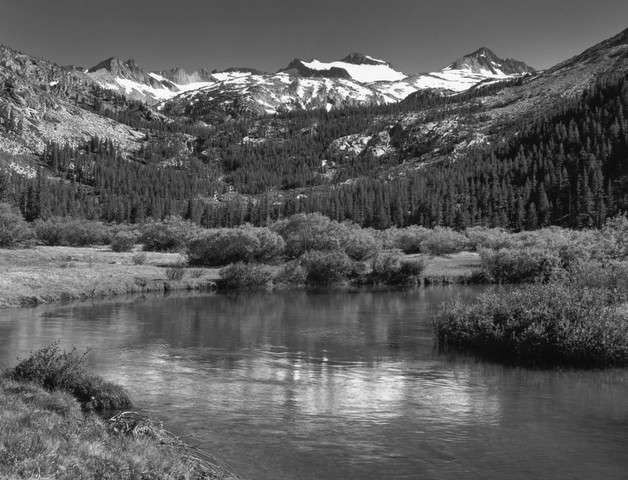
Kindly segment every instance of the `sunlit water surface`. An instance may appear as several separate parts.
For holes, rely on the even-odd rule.
[[[456,296],[469,300],[479,293],[475,288],[429,288],[413,292],[295,293],[154,297],[0,312],[0,365],[8,366],[32,350],[58,339],[66,347],[91,348],[90,363],[97,373],[126,387],[139,407],[165,422],[167,427],[224,461],[243,477],[251,479],[558,479],[628,479],[628,370],[592,371],[532,371],[479,362],[471,358],[439,355],[434,348],[432,321],[440,303]]]

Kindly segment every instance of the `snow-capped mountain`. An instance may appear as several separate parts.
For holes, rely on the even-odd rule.
[[[191,72],[178,68],[160,72],[144,72],[133,60],[121,61],[115,58],[110,58],[89,69],[87,74],[103,88],[114,90],[130,98],[143,101],[165,111],[209,115],[213,109],[221,113],[261,115],[303,109],[333,108],[350,105],[376,105],[401,101],[416,90],[429,89],[450,93],[460,92],[488,80],[501,80],[535,71],[523,62],[500,58],[486,47],[462,57],[440,71],[410,76],[395,69],[389,62],[359,53],[351,53],[340,60],[327,62],[315,59],[309,60],[295,59],[277,73],[271,74],[244,68],[234,68],[219,72],[203,70]]]
[[[329,62],[325,62],[314,59],[308,61],[300,59],[295,59],[283,71],[291,73],[295,73],[302,76],[319,76],[333,78],[340,77],[352,79],[361,83],[370,83],[380,81],[396,81],[404,79],[407,75],[394,69],[388,62],[358,53],[351,53],[341,60]]]

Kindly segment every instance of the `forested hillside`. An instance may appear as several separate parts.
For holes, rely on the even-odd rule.
[[[611,75],[601,79],[578,98],[564,102],[562,108],[531,123],[505,143],[492,149],[482,148],[456,160],[444,161],[390,178],[378,177],[374,172],[384,166],[368,155],[337,165],[344,174],[335,178],[320,174],[320,160],[331,140],[352,131],[376,131],[387,118],[384,109],[352,109],[347,111],[312,113],[272,119],[286,140],[250,145],[242,141],[251,125],[243,122],[201,138],[194,149],[218,152],[212,161],[190,160],[183,166],[157,167],[162,158],[157,149],[140,161],[130,162],[122,158],[111,142],[95,140],[81,149],[49,145],[42,158],[53,179],[41,173],[31,179],[14,174],[0,185],[0,195],[18,205],[27,219],[57,215],[68,215],[122,222],[139,222],[148,217],[161,218],[172,214],[181,215],[208,226],[234,225],[244,222],[261,224],[293,213],[319,211],[337,220],[349,219],[366,226],[384,228],[393,225],[417,224],[462,227],[473,225],[501,226],[519,230],[554,224],[577,227],[600,226],[606,218],[628,209],[628,82],[625,75]],[[315,132],[296,133],[316,123]]]

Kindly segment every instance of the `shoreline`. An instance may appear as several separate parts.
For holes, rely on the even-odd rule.
[[[108,247],[51,247],[39,246],[29,249],[0,249],[0,308],[26,308],[49,304],[112,298],[122,296],[175,291],[207,291],[216,290],[220,283],[220,268],[188,267],[184,256],[178,253],[142,252],[138,250],[120,253],[111,251]],[[462,252],[449,255],[426,257],[427,265],[421,281],[421,286],[456,284],[465,284],[480,271],[479,254],[472,252]],[[138,254],[146,258],[140,265],[136,263]],[[421,256],[416,254],[406,256],[409,260]]]

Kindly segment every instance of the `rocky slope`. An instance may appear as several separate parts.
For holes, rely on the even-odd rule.
[[[96,102],[98,88],[91,78],[84,73],[74,69],[65,69],[53,63],[27,55],[3,46],[0,49],[0,151],[25,155],[41,153],[47,141],[75,145],[95,136],[109,138],[126,151],[138,149],[138,142],[144,135],[128,127],[96,113],[92,107]]]

